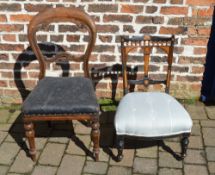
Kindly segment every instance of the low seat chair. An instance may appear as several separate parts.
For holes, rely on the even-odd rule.
[[[154,36],[136,37],[129,38],[125,36],[121,38],[121,44],[122,64],[124,96],[121,100],[117,109],[114,123],[116,131],[116,143],[118,151],[117,158],[119,162],[123,158],[124,136],[129,136],[140,137],[151,140],[156,139],[161,140],[167,137],[172,137],[182,135],[182,139],[181,141],[182,147],[181,158],[185,158],[187,148],[189,143],[188,138],[191,132],[192,122],[191,118],[182,105],[174,98],[167,93],[169,93],[173,55],[174,36],[170,37],[158,37]],[[155,47],[164,51],[167,55],[167,73],[164,80],[154,80],[149,76],[150,54]],[[144,69],[144,75],[143,79],[137,80],[128,80],[128,74],[126,67],[128,60],[128,54],[138,48],[140,48],[143,53]],[[146,92],[150,84],[158,84],[165,84],[165,92]],[[129,92],[129,85],[143,85],[144,92]]]
[[[89,76],[88,65],[88,61],[95,43],[96,37],[96,28],[94,22],[87,14],[80,10],[75,8],[69,8],[60,7],[56,8],[50,8],[37,14],[30,22],[28,29],[28,37],[30,45],[38,60],[40,65],[39,80],[38,84],[36,86],[25,100],[22,107],[22,112],[23,116],[25,133],[28,140],[30,148],[29,153],[34,162],[36,159],[35,137],[34,122],[39,121],[72,121],[70,120],[88,121],[92,127],[91,138],[94,144],[93,149],[95,160],[99,160],[99,139],[100,135],[99,126],[99,117],[100,109],[97,101],[92,82]],[[85,53],[81,56],[73,56],[66,52],[59,52],[55,55],[48,58],[43,55],[37,42],[36,34],[42,24],[50,24],[54,22],[67,22],[80,25],[80,23],[86,27],[89,33],[89,39]],[[45,77],[46,69],[46,62],[62,61],[64,59],[68,61],[83,61],[84,77]]]

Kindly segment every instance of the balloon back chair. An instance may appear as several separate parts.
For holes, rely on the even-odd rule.
[[[114,123],[116,131],[116,143],[118,151],[117,160],[119,161],[123,158],[124,136],[142,137],[144,139],[153,139],[162,140],[167,137],[182,136],[181,142],[182,146],[181,158],[185,157],[189,141],[188,138],[191,132],[192,124],[191,118],[182,105],[174,98],[168,94],[169,92],[171,75],[171,71],[173,56],[174,36],[170,37],[147,36],[141,37],[134,37],[130,38],[125,36],[121,38],[121,44],[122,64],[124,96],[121,100],[117,109]],[[155,47],[164,51],[167,55],[167,72],[164,80],[154,80],[149,76],[150,54]],[[143,53],[144,69],[144,75],[143,79],[137,80],[127,80],[128,73],[126,69],[126,65],[128,61],[128,53],[139,47]],[[165,92],[145,92],[148,88],[149,84],[156,84],[160,83],[165,85]],[[144,92],[129,92],[129,85],[143,85]]]
[[[73,8],[57,7],[59,8],[49,8],[44,11],[37,14],[30,22],[28,29],[28,37],[30,45],[39,62],[39,82],[22,104],[22,112],[23,116],[25,133],[29,143],[29,154],[35,162],[36,157],[34,122],[39,121],[69,121],[74,120],[85,121],[89,121],[92,127],[91,138],[94,144],[93,149],[93,153],[96,160],[99,160],[99,140],[100,136],[99,125],[99,119],[100,109],[97,101],[92,82],[89,76],[88,65],[88,61],[95,43],[96,37],[96,28],[92,19],[85,13],[79,9]],[[48,58],[42,54],[36,38],[36,33],[44,23],[46,25],[54,22],[68,22],[80,26],[79,24],[86,26],[89,36],[89,38],[86,50],[81,56],[74,56],[67,52],[60,52],[53,56]],[[84,76],[76,77],[45,77],[47,62],[62,61],[64,59],[68,61],[83,61]]]

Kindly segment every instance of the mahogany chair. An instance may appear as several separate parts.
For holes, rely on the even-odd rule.
[[[92,127],[91,138],[94,144],[93,149],[93,153],[97,162],[99,158],[99,140],[100,136],[99,123],[99,119],[100,109],[97,101],[92,82],[89,75],[88,64],[89,59],[96,40],[96,27],[92,19],[87,14],[80,10],[75,8],[68,8],[60,7],[58,8],[50,8],[37,14],[30,22],[28,29],[28,37],[30,45],[38,60],[40,65],[39,82],[26,99],[23,104],[22,109],[25,133],[28,140],[30,148],[29,151],[31,157],[35,162],[36,156],[35,139],[34,122],[39,121],[69,121],[74,120],[85,121],[89,121]],[[73,24],[80,24],[80,23],[86,27],[89,33],[89,39],[85,53],[79,57],[70,55],[68,52],[60,52],[50,58],[43,55],[37,42],[36,34],[42,24],[50,24],[54,22],[70,22]],[[62,60],[63,59],[77,61],[83,61],[84,77],[45,77],[46,71],[46,63]]]
[[[183,136],[181,141],[182,147],[181,157],[182,159],[186,156],[186,152],[189,142],[188,138],[190,134],[192,126],[192,119],[184,108],[176,99],[169,95],[171,72],[173,56],[174,36],[168,37],[144,36],[146,37],[132,37],[134,38],[124,37],[121,38],[121,45],[122,63],[124,96],[120,102],[116,112],[114,124],[115,124],[116,134],[116,141],[118,152],[117,158],[119,162],[123,158],[124,136],[140,137],[145,139],[154,140],[162,140],[168,137]],[[167,65],[166,69],[167,71],[165,80],[153,80],[149,75],[150,55],[153,48],[158,48],[164,51],[167,55]],[[144,75],[143,79],[137,80],[127,80],[128,73],[126,67],[128,60],[128,54],[138,48],[140,48],[143,53],[144,69]],[[164,84],[165,88],[165,92],[129,92],[129,85],[143,85],[145,91],[147,91],[149,84],[156,84],[158,83]]]

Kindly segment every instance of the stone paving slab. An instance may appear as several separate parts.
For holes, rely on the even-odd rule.
[[[39,165],[35,167],[32,173],[32,175],[44,175],[42,174],[47,175],[55,175],[57,170],[57,167],[45,166],[44,166]]]
[[[15,160],[12,165],[9,171],[9,172],[24,173],[30,173],[32,170],[35,163],[33,161],[32,162],[30,158],[26,156],[26,153],[22,150],[21,150],[18,155],[17,155]]]
[[[0,147],[0,164],[5,165],[10,165],[14,160],[17,154],[20,149],[20,147],[16,144],[18,143],[13,143],[5,142],[1,144]]]
[[[99,162],[91,161],[87,161],[85,167],[84,165],[84,169],[83,172],[85,173],[100,174],[106,174],[108,168],[108,164],[105,162]]]
[[[215,114],[214,116],[215,112],[215,107],[214,106],[210,106],[205,108],[206,110],[207,116],[208,114],[209,119],[215,119]]]
[[[181,169],[176,169],[164,168],[160,168],[159,171],[159,173],[157,174],[162,175],[182,175],[183,173]]]
[[[150,174],[156,174],[157,172],[157,160],[155,159],[139,158],[138,157],[134,159],[134,166],[133,164],[134,171],[133,169],[134,173]]]
[[[121,175],[119,174],[124,175],[131,175],[132,173],[132,168],[124,167],[116,166],[112,166],[110,167],[109,168],[109,169],[107,173],[107,175]]]
[[[57,166],[59,165],[65,150],[65,147],[67,147],[63,144],[52,143],[48,143],[45,147],[40,157],[39,162],[41,164]]]
[[[4,175],[8,173],[7,172],[9,168],[8,166],[1,166],[0,164],[0,175]]]
[[[57,174],[58,175],[72,175],[70,174],[76,175],[80,175],[82,171],[85,161],[85,157],[83,156],[65,155],[63,158],[63,159],[60,166],[59,167]]]
[[[25,174],[42,175],[97,175],[101,174],[108,175],[140,175],[144,174],[169,175],[215,175],[215,139],[214,135],[215,131],[215,107],[207,107],[203,105],[185,105],[188,111],[192,117],[193,121],[193,126],[190,138],[190,143],[188,147],[187,157],[182,161],[173,156],[178,156],[181,150],[180,141],[180,137],[166,139],[164,142],[165,146],[161,144],[144,144],[139,140],[132,139],[125,147],[123,153],[125,158],[120,162],[115,161],[117,151],[113,144],[114,139],[113,116],[113,112],[104,114],[105,118],[101,123],[101,143],[102,147],[100,151],[100,160],[96,163],[92,157],[92,144],[90,137],[91,127],[87,126],[77,121],[72,122],[52,122],[52,126],[48,127],[47,122],[40,122],[36,123],[36,132],[37,136],[35,140],[37,153],[37,159],[35,163],[27,156],[23,148],[29,147],[28,143],[24,137],[24,132],[23,125],[19,110],[10,111],[4,110],[0,112],[6,116],[0,119],[0,175],[21,175]]]

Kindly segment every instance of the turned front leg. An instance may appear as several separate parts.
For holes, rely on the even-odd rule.
[[[117,156],[117,160],[116,161],[118,162],[122,160],[123,156],[124,142],[124,136],[121,136],[117,135],[116,140],[116,144],[118,152]]]
[[[29,147],[29,153],[33,161],[37,160],[36,159],[36,154],[35,141],[35,137],[34,126],[32,122],[30,122],[26,123],[28,122],[24,123],[25,134],[27,139],[28,139],[30,149]]]
[[[99,121],[98,119],[94,119],[92,122],[92,128],[91,135],[91,139],[93,142],[93,155],[95,156],[95,160],[98,161],[99,159],[99,149],[100,135],[100,131],[99,126],[100,128]]]
[[[189,136],[190,135],[184,135],[181,141],[182,148],[181,157],[183,159],[186,157],[188,145],[189,143],[189,138],[188,140]]]

